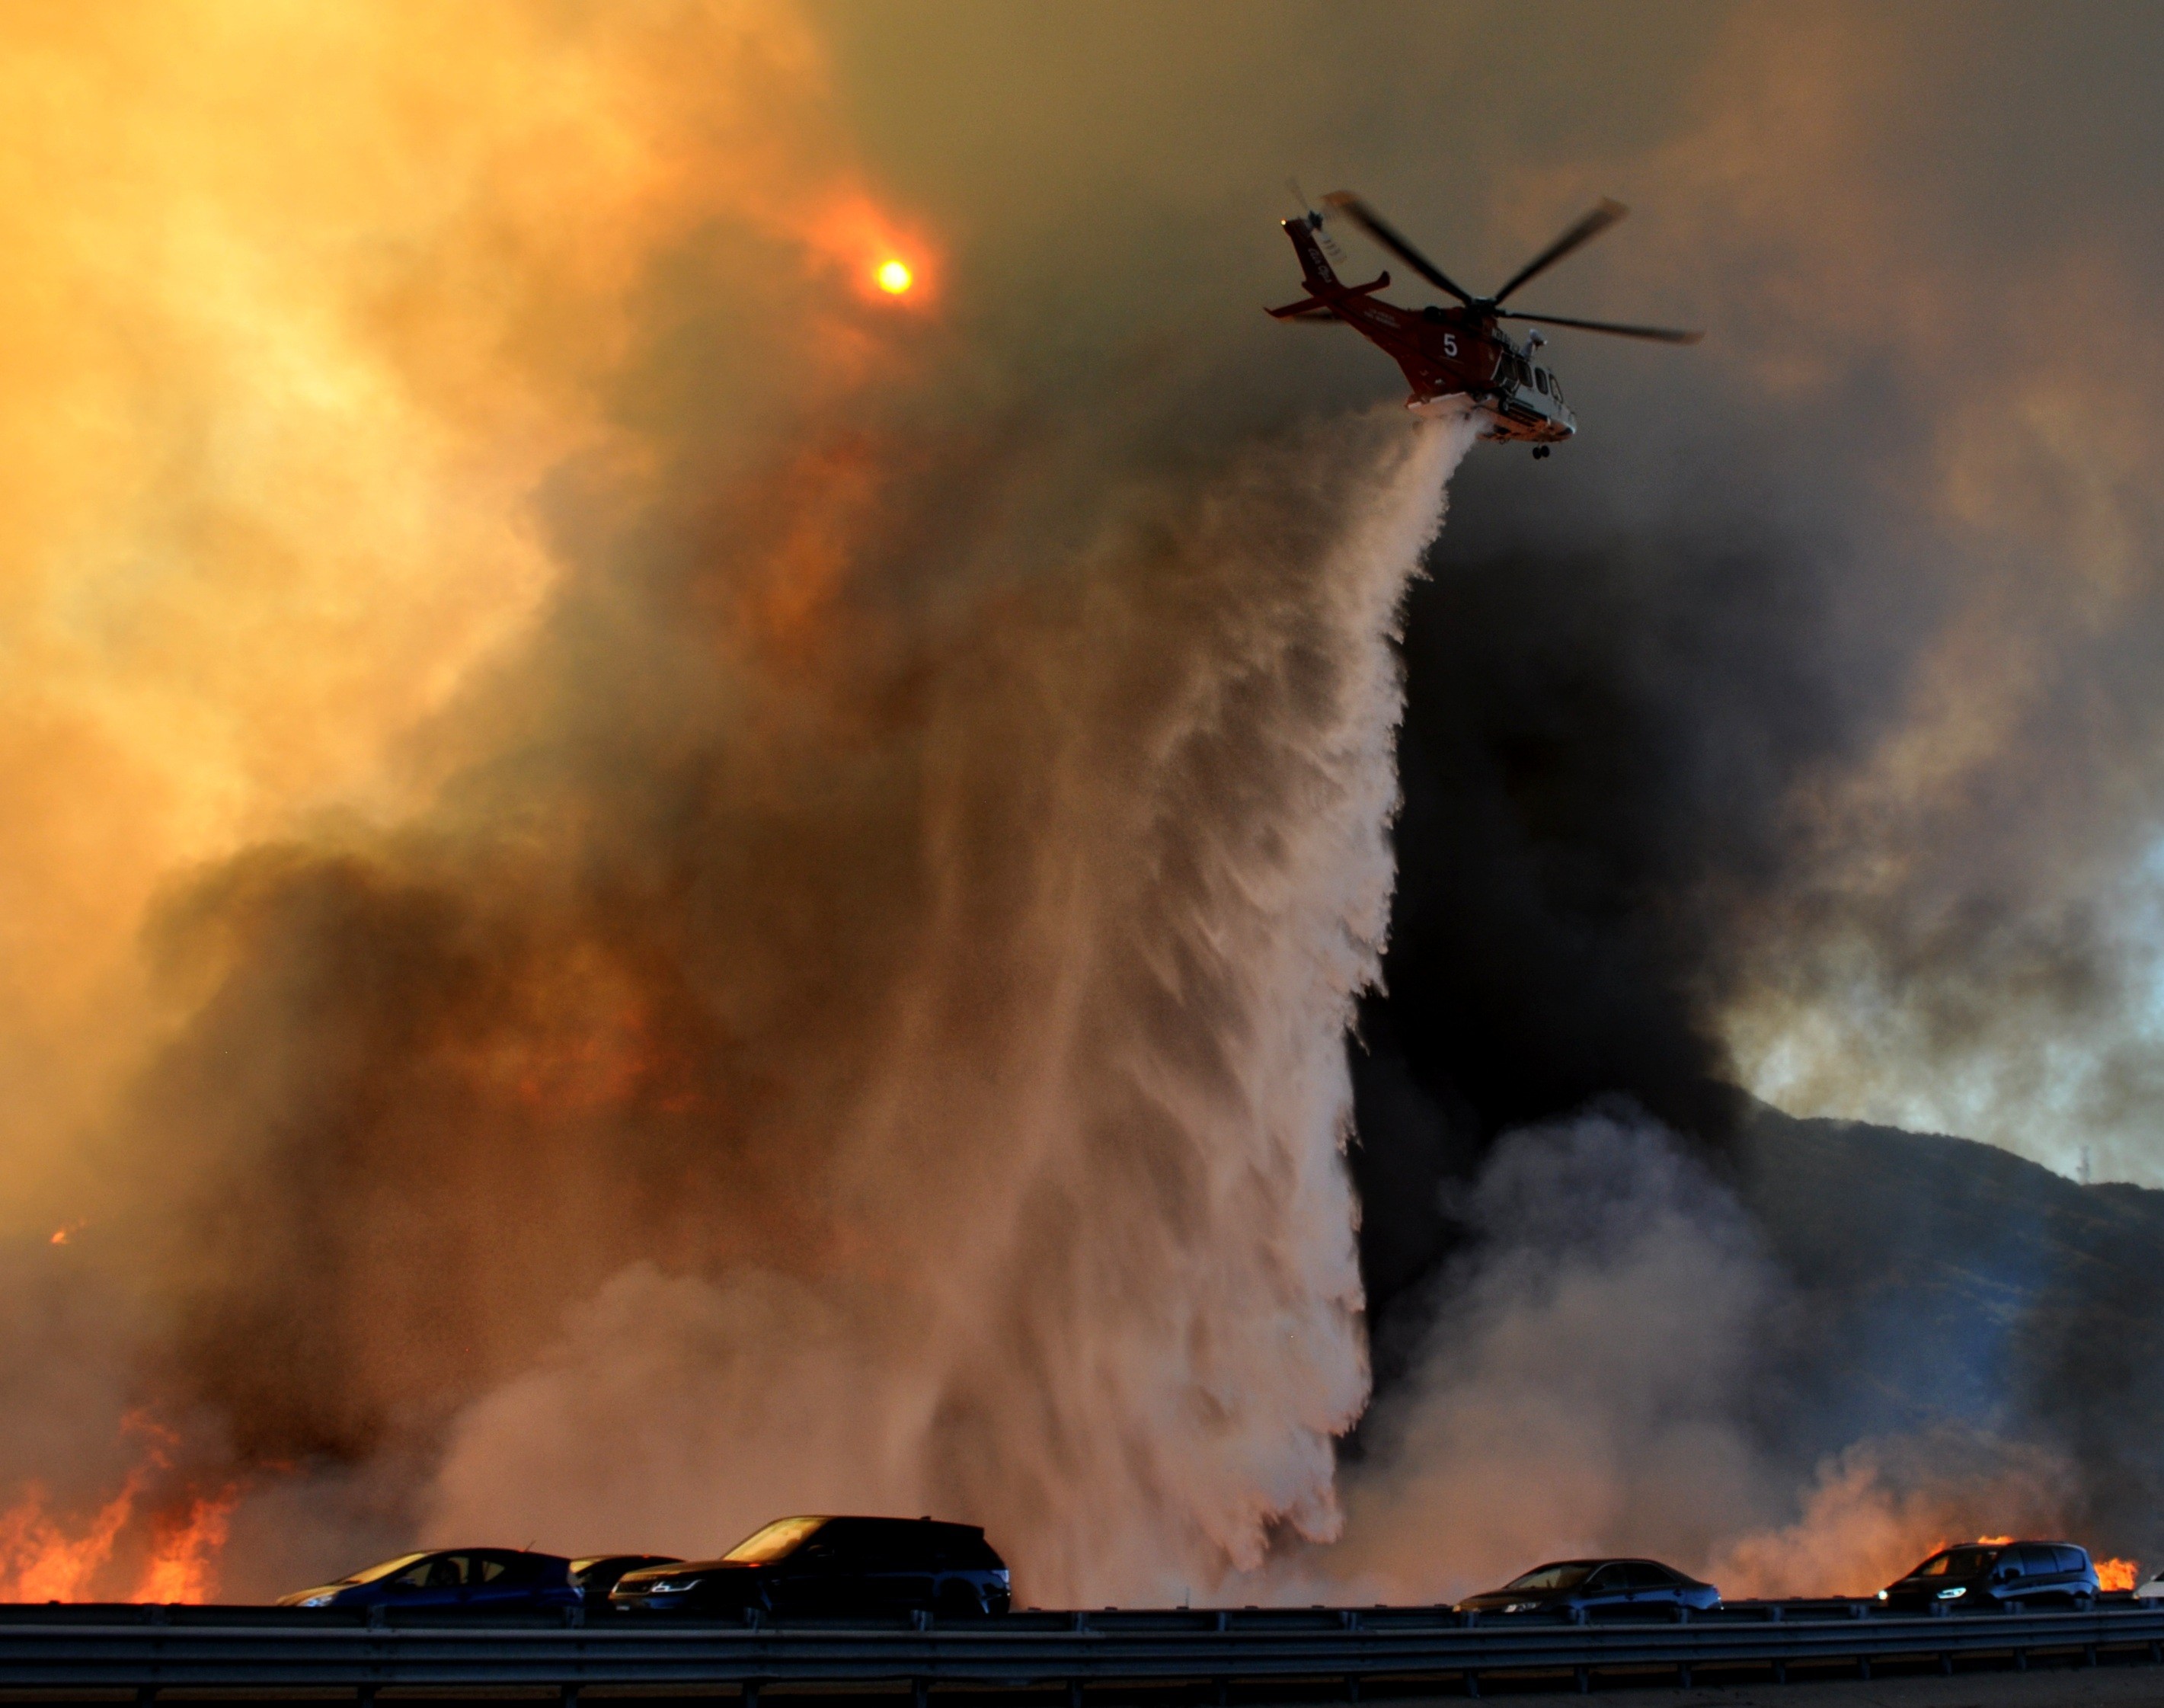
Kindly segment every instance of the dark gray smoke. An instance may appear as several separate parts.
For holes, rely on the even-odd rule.
[[[1386,1370],[1395,1302],[1447,1248],[1450,1229],[1433,1214],[1442,1182],[1466,1179],[1497,1133],[1620,1091],[1718,1154],[1733,1136],[1742,1105],[1707,1013],[1726,954],[1720,897],[1768,889],[1788,877],[1781,802],[1806,766],[1841,759],[1857,735],[1830,686],[1824,563],[1794,544],[1746,544],[1685,535],[1667,540],[1621,539],[1577,550],[1466,557],[1446,546],[1409,608],[1407,723],[1399,748],[1405,801],[1396,831],[1400,870],[1384,987],[1363,1004],[1354,1073],[1359,1093],[1363,1272]]]

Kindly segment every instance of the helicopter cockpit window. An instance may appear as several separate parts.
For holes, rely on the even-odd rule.
[[[1538,389],[1544,396],[1549,393],[1549,377],[1546,371],[1535,369],[1535,380]]]

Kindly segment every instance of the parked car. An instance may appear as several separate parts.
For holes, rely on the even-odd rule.
[[[1011,1600],[1009,1569],[977,1527],[922,1519],[803,1516],[770,1522],[719,1558],[643,1569],[623,1574],[609,1596],[612,1607],[634,1612],[727,1614],[754,1609],[778,1615],[881,1615],[922,1609],[946,1616],[982,1616],[1006,1613]]]
[[[276,1605],[297,1607],[394,1606],[402,1608],[447,1608],[491,1612],[580,1606],[584,1598],[569,1578],[571,1562],[561,1557],[523,1551],[484,1548],[409,1553],[360,1570],[343,1579],[281,1597]]]
[[[2094,1605],[2100,1587],[2088,1551],[2069,1543],[2024,1541],[2007,1543],[1967,1544],[1940,1550],[1903,1577],[1878,1593],[1878,1600],[1892,1609],[1915,1609],[1941,1603],[1962,1609],[1980,1606],[1995,1607],[2010,1600],[2087,1608]]]
[[[612,1590],[625,1573],[649,1567],[680,1563],[678,1557],[638,1553],[625,1553],[575,1558],[569,1562],[570,1582],[580,1591],[588,1607],[605,1607]]]
[[[1720,1606],[1719,1589],[1652,1560],[1594,1558],[1548,1563],[1523,1574],[1501,1588],[1458,1602],[1455,1611],[1513,1614],[1583,1611],[1588,1618],[1617,1618],[1637,1616],[1672,1616],[1678,1606],[1702,1611]]]

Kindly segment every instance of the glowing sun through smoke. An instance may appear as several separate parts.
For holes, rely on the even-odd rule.
[[[939,250],[922,229],[896,216],[864,192],[850,190],[831,198],[809,223],[801,238],[816,263],[833,277],[847,280],[860,300],[925,307],[938,293]]]

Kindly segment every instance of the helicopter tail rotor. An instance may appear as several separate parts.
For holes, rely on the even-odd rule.
[[[1285,182],[1301,208],[1303,219],[1327,256],[1338,266],[1349,265],[1344,252],[1326,229],[1324,214],[1311,203],[1296,177],[1289,176]]]

